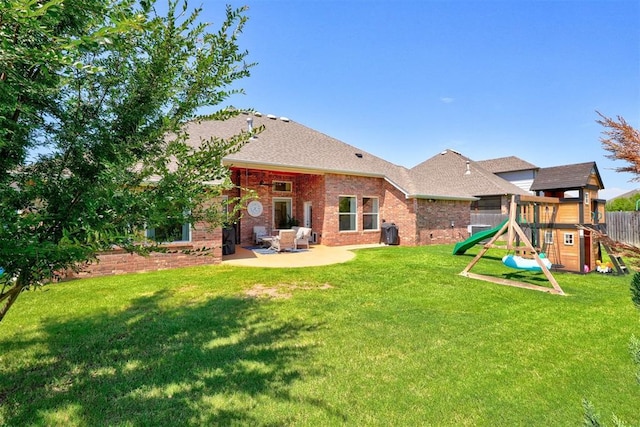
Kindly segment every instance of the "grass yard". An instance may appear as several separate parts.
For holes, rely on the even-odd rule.
[[[477,250],[462,256],[451,256],[452,245],[413,248],[391,247],[361,250],[354,261],[332,266],[297,269],[264,269],[217,266],[66,282],[22,295],[0,326],[0,425],[131,426],[193,425],[312,426],[348,425],[527,426],[574,426],[582,424],[582,398],[588,398],[608,425],[614,413],[629,425],[640,425],[640,387],[628,346],[632,334],[640,335],[640,312],[631,305],[629,287],[631,276],[554,274],[567,297],[497,285],[458,276]],[[481,260],[473,272],[498,275],[512,272],[503,267],[497,256]],[[537,284],[541,275],[523,274]]]

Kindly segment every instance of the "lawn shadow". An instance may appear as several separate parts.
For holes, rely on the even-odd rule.
[[[51,319],[42,323],[47,337],[38,344],[43,348],[36,364],[0,373],[0,405],[4,406],[7,425],[44,425],[57,424],[61,415],[66,418],[66,425],[167,425],[196,424],[201,425],[264,424],[264,419],[255,419],[251,411],[259,402],[288,402],[292,383],[310,372],[302,372],[300,367],[311,347],[299,338],[316,327],[299,320],[279,320],[259,309],[259,300],[238,297],[219,297],[179,307],[164,303],[171,296],[161,291],[133,300],[130,306],[122,311],[66,320]],[[6,350],[16,349],[25,343],[11,342]],[[323,402],[310,402],[313,406],[325,410]],[[282,419],[275,424],[287,423]]]

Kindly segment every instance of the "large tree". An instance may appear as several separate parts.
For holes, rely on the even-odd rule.
[[[199,21],[200,9],[190,11],[187,4],[169,0],[166,14],[157,13],[152,0],[0,0],[0,265],[5,271],[0,278],[0,321],[24,289],[55,279],[62,272],[79,269],[95,260],[97,252],[117,246],[142,254],[162,249],[161,245],[144,241],[144,227],[165,227],[177,221],[194,224],[205,221],[213,227],[221,225],[226,219],[216,200],[230,184],[228,169],[222,166],[221,157],[240,148],[251,136],[245,132],[226,140],[211,137],[195,148],[188,145],[184,124],[191,120],[226,119],[238,112],[223,105],[230,95],[242,91],[233,86],[237,80],[248,76],[252,65],[245,62],[247,54],[236,43],[246,21],[245,10],[228,8],[217,30]],[[214,112],[202,117],[199,113],[207,107]]]

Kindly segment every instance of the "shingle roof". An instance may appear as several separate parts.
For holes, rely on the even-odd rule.
[[[481,196],[513,194],[529,194],[519,187],[499,177],[476,162],[452,150],[445,150],[411,169],[414,180],[418,180],[421,184],[439,193],[454,192],[458,194],[476,197]]]
[[[635,189],[619,195],[608,200],[610,202],[617,199],[630,198],[634,197],[636,194],[640,194],[640,189]]]
[[[600,190],[604,188],[602,181],[595,162],[587,162],[583,163],[545,168],[539,169],[538,173],[531,187],[531,191],[558,190],[569,190],[583,188],[587,185],[591,174],[595,173],[599,184]]]
[[[265,125],[264,131],[245,145],[236,153],[227,155],[224,159],[224,164],[245,167],[259,167],[264,169],[345,173],[368,176],[387,177],[397,185],[403,188],[408,186],[408,176],[406,168],[393,164],[362,150],[288,119],[242,113],[231,119],[223,121],[204,121],[199,123],[191,122],[188,128],[191,141],[196,142],[214,135],[223,138],[228,138],[248,129],[247,119],[252,119],[254,128]]]
[[[520,171],[527,170],[537,170],[538,167],[530,163],[515,156],[509,156],[500,158],[477,161],[478,164],[487,170],[495,174],[499,173]]]
[[[248,119],[252,119],[253,128],[264,125],[265,130],[238,151],[223,158],[226,165],[231,166],[291,171],[326,173],[340,173],[384,178],[405,193],[407,197],[451,199],[456,200],[475,200],[476,196],[492,194],[523,194],[523,190],[493,174],[471,161],[471,175],[465,175],[467,159],[459,154],[445,156],[437,155],[410,170],[402,166],[391,163],[376,156],[291,120],[269,116],[243,113],[229,120],[192,122],[187,125],[191,144],[198,145],[200,141],[214,136],[228,138],[248,129]]]

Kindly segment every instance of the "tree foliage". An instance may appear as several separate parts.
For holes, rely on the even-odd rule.
[[[635,211],[638,204],[640,200],[640,192],[630,197],[618,197],[612,200],[607,202],[606,206],[606,210],[611,212],[620,211]]]
[[[56,277],[67,270],[79,270],[99,253],[116,245],[140,254],[164,249],[160,245],[145,241],[139,230],[181,222],[194,224],[204,221],[215,227],[227,220],[216,200],[230,184],[228,169],[222,166],[222,157],[239,149],[251,136],[246,132],[225,140],[216,138],[200,141],[199,147],[188,146],[184,123],[191,120],[226,119],[239,112],[221,105],[230,95],[242,91],[233,87],[235,81],[248,76],[252,65],[244,62],[248,52],[240,50],[237,41],[247,19],[244,9],[226,8],[224,19],[216,31],[198,20],[201,9],[190,11],[187,4],[169,0],[167,15],[157,14],[153,1],[115,0],[0,0],[0,41],[2,45],[0,72],[0,264],[6,273],[0,277],[0,321],[22,290]],[[216,112],[201,117],[197,114],[205,107],[216,107]],[[28,158],[35,149],[38,157]]]
[[[636,175],[633,181],[640,181],[640,132],[626,122],[624,118],[618,116],[616,120],[605,116],[598,112],[601,119],[596,121],[605,128],[601,138],[601,142],[605,150],[611,153],[606,157],[616,160],[621,160],[627,163],[625,166],[619,167],[615,171],[622,172],[627,172]]]

